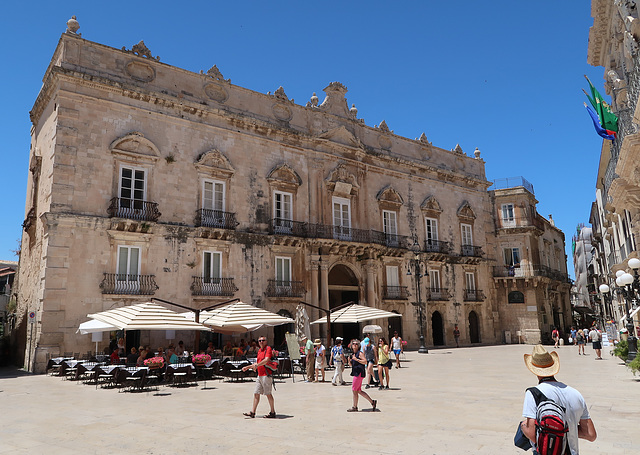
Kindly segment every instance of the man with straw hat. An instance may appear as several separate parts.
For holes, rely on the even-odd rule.
[[[554,379],[560,367],[558,354],[554,351],[550,353],[541,345],[535,345],[532,355],[524,354],[524,363],[530,371],[537,376],[539,382],[537,387],[546,397],[565,409],[565,417],[568,428],[567,436],[569,452],[573,455],[579,454],[578,443],[578,437],[593,442],[597,436],[596,431],[584,399],[577,390]],[[535,399],[531,391],[526,391],[523,409],[523,416],[525,420],[521,422],[521,430],[529,440],[536,441],[536,413],[537,407]]]

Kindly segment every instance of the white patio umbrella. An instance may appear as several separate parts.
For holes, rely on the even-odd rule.
[[[246,332],[256,330],[263,326],[275,326],[295,322],[292,318],[285,317],[240,301],[238,301],[224,306],[207,311],[200,312],[199,319],[200,323],[212,327],[214,331],[224,333]],[[192,320],[194,319],[194,312],[189,312],[182,315]]]
[[[207,327],[188,319],[183,316],[156,303],[152,302],[147,302],[139,304],[116,308],[102,312],[88,315],[91,318],[124,330],[211,330]]]
[[[367,325],[362,329],[363,334],[375,334],[382,333],[383,331],[382,327],[378,325]]]
[[[111,325],[101,321],[93,319],[93,320],[87,321],[81,324],[76,332],[82,334],[92,334],[92,341],[95,342],[95,351],[98,355],[98,343],[102,341],[102,333],[105,332],[118,330],[117,327]]]
[[[332,323],[357,323],[377,319],[393,317],[400,317],[403,315],[371,307],[355,304],[353,304],[331,312],[330,319]],[[326,317],[323,317],[311,323],[312,324],[327,323]]]

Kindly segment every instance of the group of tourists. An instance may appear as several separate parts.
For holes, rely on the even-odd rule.
[[[590,329],[577,329],[573,326],[571,327],[569,337],[568,339],[569,345],[577,346],[578,350],[578,355],[587,355],[585,352],[585,344],[591,341],[596,356],[595,360],[602,360],[601,354],[602,348],[602,333],[595,322]],[[561,345],[561,341],[562,337],[557,327],[553,327],[552,334],[552,338],[554,342],[554,347],[558,349]]]

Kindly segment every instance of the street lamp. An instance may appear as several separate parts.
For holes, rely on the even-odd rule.
[[[415,276],[416,286],[416,294],[418,313],[418,320],[420,328],[420,346],[417,353],[427,354],[429,349],[425,346],[426,330],[426,323],[425,319],[426,313],[426,303],[424,308],[421,296],[421,288],[420,281],[423,276],[428,276],[428,273],[420,257],[420,247],[416,237],[411,248],[414,254],[414,258],[409,260],[407,275],[412,276],[412,269]],[[424,274],[421,272],[424,266]]]
[[[631,274],[625,272],[616,278],[616,283],[621,289],[625,299],[625,305],[627,322],[626,327],[628,331],[628,356],[627,361],[629,362],[636,358],[637,352],[637,340],[635,336],[635,329],[633,323],[633,319],[631,316],[631,301],[635,305],[636,300],[635,297],[635,289],[634,282],[638,283]],[[636,272],[635,271],[637,277],[637,270]]]
[[[601,324],[604,330],[604,312],[608,310],[610,303],[611,299],[610,288],[607,284],[603,284],[598,287],[602,295],[601,305],[600,306]]]

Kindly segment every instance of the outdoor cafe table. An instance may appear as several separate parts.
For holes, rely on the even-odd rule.
[[[93,372],[92,379],[94,381],[97,377],[97,368],[105,364],[101,362],[94,362],[86,361],[81,363],[77,364],[77,369],[75,377],[76,380],[80,378],[84,374],[88,372]]]
[[[46,369],[47,372],[51,367],[52,369],[54,365],[61,365],[62,362],[68,360],[72,360],[75,358],[73,357],[57,357],[49,359]]]

